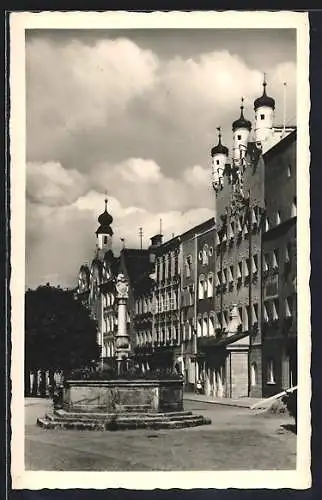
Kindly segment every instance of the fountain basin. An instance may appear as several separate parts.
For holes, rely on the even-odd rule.
[[[211,424],[210,420],[183,410],[183,381],[179,379],[166,379],[146,380],[142,379],[128,380],[120,379],[116,380],[66,380],[63,394],[62,409],[57,409],[41,418],[37,418],[37,424],[42,427],[48,429],[109,430],[142,429],[146,428],[155,429],[172,429]]]
[[[183,408],[183,381],[167,379],[163,380],[147,380],[137,379],[131,380],[120,379],[116,380],[67,380],[65,384],[63,395],[63,409],[67,411],[88,412],[118,413],[131,412],[166,412],[181,411]]]

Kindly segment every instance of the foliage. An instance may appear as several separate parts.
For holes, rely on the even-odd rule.
[[[292,392],[286,392],[288,393],[284,396],[282,398],[283,403],[285,404],[290,415],[291,416],[295,419],[295,423],[297,423],[297,389]]]
[[[25,351],[26,369],[31,370],[35,369],[52,370],[61,370],[65,371],[88,363],[92,360],[98,358],[99,350],[96,342],[97,334],[97,324],[90,316],[86,307],[74,299],[73,292],[47,285],[39,287],[35,290],[28,290],[25,294]]]

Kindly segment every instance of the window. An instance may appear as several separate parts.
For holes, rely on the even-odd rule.
[[[201,261],[203,256],[202,251],[199,251],[198,256],[199,261]]]
[[[278,249],[274,249],[272,255],[272,268],[276,270],[279,266],[279,253]]]
[[[234,280],[234,267],[232,264],[229,268],[228,279],[229,277],[229,281],[231,284]]]
[[[206,243],[203,248],[202,255],[202,264],[204,265],[208,265],[209,260],[208,257],[208,246]]]
[[[251,364],[251,386],[254,387],[257,385],[258,373],[256,361]]]
[[[215,329],[217,329],[221,327],[219,319],[219,313],[215,313]]]
[[[263,114],[261,114],[260,117],[261,120],[264,120],[265,119],[265,115]]]
[[[189,256],[186,259],[186,263],[185,261],[186,267],[186,276],[187,278],[191,277],[192,258],[193,257]]]
[[[276,216],[276,225],[279,225],[281,222],[281,215],[280,211],[277,211]]]
[[[188,293],[189,291],[189,305],[192,305],[193,303],[193,286],[189,286]]]
[[[279,306],[277,298],[272,301],[272,319],[273,321],[277,321],[279,316],[278,315]]]
[[[207,295],[208,299],[210,297],[213,297],[213,274],[209,274],[208,276],[208,280]]]
[[[269,230],[269,219],[270,218],[266,217],[265,218],[264,232],[270,231]]]
[[[265,253],[263,257],[263,272],[267,272],[269,269],[269,254],[267,253]]]
[[[252,322],[253,324],[258,322],[258,304],[253,304],[252,307]]]
[[[203,319],[203,327],[202,336],[208,336],[208,320],[207,316],[204,316]]]
[[[246,259],[244,262],[244,278],[248,277],[249,275],[249,259]]]
[[[199,292],[198,294],[199,300],[204,299],[205,285],[205,280],[204,276],[200,276],[199,281]]]
[[[197,337],[201,337],[202,335],[202,319],[200,318],[198,318],[197,323]]]
[[[242,138],[240,134],[237,135],[237,140],[241,140],[241,138]]]
[[[223,328],[226,329],[227,329],[228,315],[229,315],[227,310],[223,312]]]
[[[229,224],[229,238],[230,240],[234,238],[234,224],[233,222]]]
[[[212,314],[209,318],[209,330],[208,332],[209,336],[214,336],[215,334],[215,320],[213,315]]]
[[[285,318],[293,317],[292,316],[292,299],[291,297],[287,297],[285,300]]]
[[[159,278],[161,281],[164,279],[163,272],[164,274],[163,265],[163,260],[164,259],[160,258],[159,263]]]
[[[107,236],[104,236],[104,245],[106,245],[108,241],[108,240]]]
[[[248,306],[244,306],[242,312],[242,319],[243,331],[248,331],[249,325],[248,327],[249,323],[248,319],[249,317],[249,310]]]
[[[239,217],[237,221],[237,229],[238,233],[241,233],[242,231],[242,226],[243,218],[241,217]]]
[[[253,255],[252,258],[252,273],[256,273],[257,272],[258,264],[258,257],[257,255]]]
[[[242,277],[242,262],[239,262],[237,266],[237,279],[241,279]]]
[[[216,163],[218,166],[220,163],[220,162],[217,158]]]
[[[248,236],[248,231],[247,222],[244,226],[243,233],[244,231],[244,238],[246,239]]]
[[[212,256],[213,254],[213,249],[212,245],[209,249],[209,256]]]
[[[263,306],[263,322],[267,323],[269,320],[267,309],[267,303],[264,303]]]
[[[273,359],[269,359],[267,362],[267,383],[270,384],[275,384],[275,364]]]
[[[292,169],[291,165],[288,165],[287,173],[287,177],[290,178],[292,175]]]
[[[288,243],[285,248],[285,263],[289,263],[291,259],[290,257],[291,255],[291,247],[290,243]]]
[[[189,320],[188,331],[188,338],[191,339],[192,339],[192,334],[193,330],[192,319]]]
[[[222,283],[225,285],[227,282],[227,269],[225,269],[223,270],[222,279]]]

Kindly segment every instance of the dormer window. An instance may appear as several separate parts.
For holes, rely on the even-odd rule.
[[[220,162],[217,158],[216,163],[218,166],[220,163]]]
[[[279,225],[281,222],[281,216],[280,211],[277,211],[276,216],[276,225]]]
[[[106,245],[108,240],[106,235],[105,237],[104,235],[104,245]]]
[[[237,135],[237,140],[241,140],[241,138],[242,138],[240,134]]]
[[[263,114],[260,115],[261,120],[264,120],[265,119],[265,115]]]

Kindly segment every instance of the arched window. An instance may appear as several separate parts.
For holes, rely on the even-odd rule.
[[[214,315],[211,315],[209,318],[209,336],[214,336],[215,334],[215,320]]]
[[[208,246],[206,243],[203,248],[202,255],[202,264],[204,265],[208,265],[209,260],[208,255]]]
[[[209,317],[205,316],[203,318],[203,328],[202,335],[204,336],[208,336],[208,318]]]
[[[202,319],[199,317],[197,321],[197,337],[201,337],[202,335]]]
[[[269,359],[267,362],[267,383],[270,384],[275,384],[275,364],[273,359]]]
[[[199,278],[199,287],[198,294],[199,300],[200,300],[204,299],[205,285],[205,279],[204,275],[201,275]]]
[[[251,386],[253,387],[257,385],[258,381],[258,371],[256,362],[253,362],[251,365],[251,374],[250,372]]]

